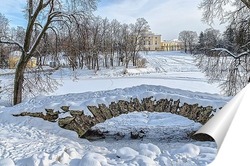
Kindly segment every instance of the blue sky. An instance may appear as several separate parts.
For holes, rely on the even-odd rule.
[[[24,12],[23,12],[25,8],[25,0],[1,0],[0,7],[0,12],[3,14],[9,19],[11,27],[12,26],[26,26],[26,22],[24,18]]]
[[[98,4],[98,8],[94,14],[102,17],[106,17],[111,20],[112,19],[116,19],[123,23],[134,23],[137,18],[143,17],[148,21],[152,31],[157,34],[161,34],[163,39],[170,40],[177,38],[179,33],[183,30],[191,30],[195,31],[199,33],[209,27],[209,26],[201,22],[201,15],[202,11],[198,10],[197,6],[201,0],[103,0]],[[26,26],[26,22],[24,18],[24,14],[23,12],[25,5],[25,0],[5,0],[1,2],[0,11],[3,14],[10,20],[10,26]],[[223,30],[225,25],[219,25],[218,22],[213,27],[217,29]]]

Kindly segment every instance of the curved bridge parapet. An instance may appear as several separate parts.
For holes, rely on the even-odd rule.
[[[102,104],[98,104],[98,106],[87,106],[88,110],[92,113],[93,116],[85,115],[83,110],[71,110],[69,106],[62,106],[60,111],[56,111],[52,109],[46,109],[45,108],[46,112],[45,116],[42,112],[34,113],[24,112],[20,114],[16,114],[12,116],[28,116],[37,117],[53,122],[57,122],[60,127],[77,132],[79,137],[84,138],[90,129],[97,124],[118,116],[122,114],[127,114],[131,112],[140,112],[144,111],[153,112],[162,112],[171,113],[183,116],[189,119],[199,123],[204,124],[211,118],[216,110],[211,106],[207,106],[205,107],[198,104],[193,104],[183,103],[182,105],[180,100],[166,99],[154,100],[153,96],[147,98],[143,98],[141,101],[136,98],[131,98],[130,101],[120,100],[116,102],[112,102],[108,105]],[[71,115],[63,118],[59,118],[59,114],[63,114],[68,113]]]

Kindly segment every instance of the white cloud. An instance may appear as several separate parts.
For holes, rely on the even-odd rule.
[[[98,7],[98,10],[94,13],[102,17],[106,17],[111,20],[112,19],[116,19],[121,22],[126,23],[131,23],[135,22],[137,18],[143,17],[148,21],[152,31],[158,34],[161,34],[164,39],[170,40],[178,37],[179,32],[183,30],[191,30],[199,32],[204,30],[210,26],[201,23],[201,11],[197,7],[200,1],[201,0],[136,0],[102,0]],[[25,20],[23,11],[26,3],[25,0],[2,0],[1,3],[0,12],[4,14],[10,21],[11,26],[15,26],[20,25],[25,26]],[[221,26],[216,26],[214,27],[222,29]]]
[[[96,12],[98,15],[112,19],[117,19],[118,21],[128,23],[135,22],[136,18],[143,17],[148,21],[151,28],[154,33],[162,34],[162,37],[167,40],[177,38],[179,33],[183,30],[191,30],[199,32],[210,27],[201,22],[202,12],[197,7],[200,1],[201,0],[153,0],[155,1],[149,0],[122,0],[115,3],[104,6],[100,6]],[[221,26],[217,26],[214,28],[218,28],[222,29]]]

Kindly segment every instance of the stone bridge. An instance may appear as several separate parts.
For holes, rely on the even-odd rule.
[[[180,100],[166,99],[161,99],[157,101],[153,99],[153,96],[140,100],[136,98],[131,98],[130,101],[119,100],[118,102],[112,102],[108,105],[102,104],[98,104],[98,106],[87,106],[87,107],[93,116],[83,114],[85,112],[81,110],[71,110],[69,106],[62,106],[60,111],[56,111],[52,109],[46,109],[45,108],[46,112],[45,116],[42,112],[32,113],[28,112],[24,112],[20,114],[16,114],[12,116],[26,116],[37,117],[53,122],[57,122],[60,127],[77,132],[78,136],[82,138],[86,138],[89,134],[90,129],[97,124],[103,122],[108,119],[118,116],[122,114],[127,114],[131,112],[139,112],[143,111],[154,112],[162,112],[171,113],[183,116],[200,123],[204,124],[212,117],[212,113],[216,110],[210,106],[204,107],[197,104],[187,104],[189,103],[180,104]],[[71,116],[63,118],[59,118],[59,114],[64,114],[69,112]]]

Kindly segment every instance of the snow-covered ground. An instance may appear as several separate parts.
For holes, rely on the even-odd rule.
[[[147,68],[131,68],[127,69],[127,73],[125,76],[123,73],[125,69],[123,68],[117,67],[114,69],[104,69],[97,72],[91,71],[81,70],[77,70],[73,72],[66,69],[58,71],[54,74],[57,78],[61,80],[64,86],[59,87],[57,91],[53,94],[59,95],[61,94],[65,94],[69,92],[67,88],[70,87],[70,93],[76,93],[90,91],[110,90],[112,89],[119,88],[130,87],[143,84],[156,85],[162,85],[167,87],[200,92],[216,93],[220,94],[220,90],[218,87],[219,84],[207,84],[207,78],[199,70],[194,64],[193,57],[179,52],[151,52],[147,55],[142,55],[148,60]],[[66,75],[70,75],[70,77],[62,77]],[[74,86],[70,86],[73,84]]]
[[[62,69],[53,73],[53,77],[57,79],[61,85],[55,92],[29,99],[18,105],[13,107],[7,107],[6,100],[2,97],[0,112],[0,165],[37,166],[44,165],[99,166],[114,165],[129,166],[180,165],[207,165],[215,158],[217,150],[215,142],[198,142],[185,138],[188,132],[197,130],[201,125],[186,118],[168,113],[160,113],[136,112],[110,119],[105,122],[94,127],[104,131],[128,133],[134,130],[144,130],[148,133],[143,140],[133,140],[126,138],[119,140],[112,138],[90,142],[88,140],[77,138],[77,134],[71,131],[62,129],[55,123],[44,121],[40,119],[27,117],[13,117],[12,114],[18,113],[26,111],[33,112],[45,112],[44,108],[51,108],[58,109],[63,105],[69,105],[73,109],[77,109],[84,110],[87,115],[88,113],[86,106],[101,103],[109,104],[109,103],[120,99],[129,100],[130,97],[136,97],[140,98],[153,96],[157,99],[166,98],[181,99],[181,102],[196,103],[205,106],[210,105],[216,108],[222,107],[230,98],[221,96],[218,84],[208,84],[204,74],[200,72],[194,64],[192,56],[178,52],[151,52],[147,55],[143,55],[148,61],[147,68],[133,68],[127,69],[127,75],[123,74],[125,69],[120,67],[112,69],[103,69],[97,72],[85,70],[77,70],[73,72],[67,69]],[[0,76],[0,80],[6,85],[14,77],[11,75]],[[8,73],[5,69],[4,73]]]

